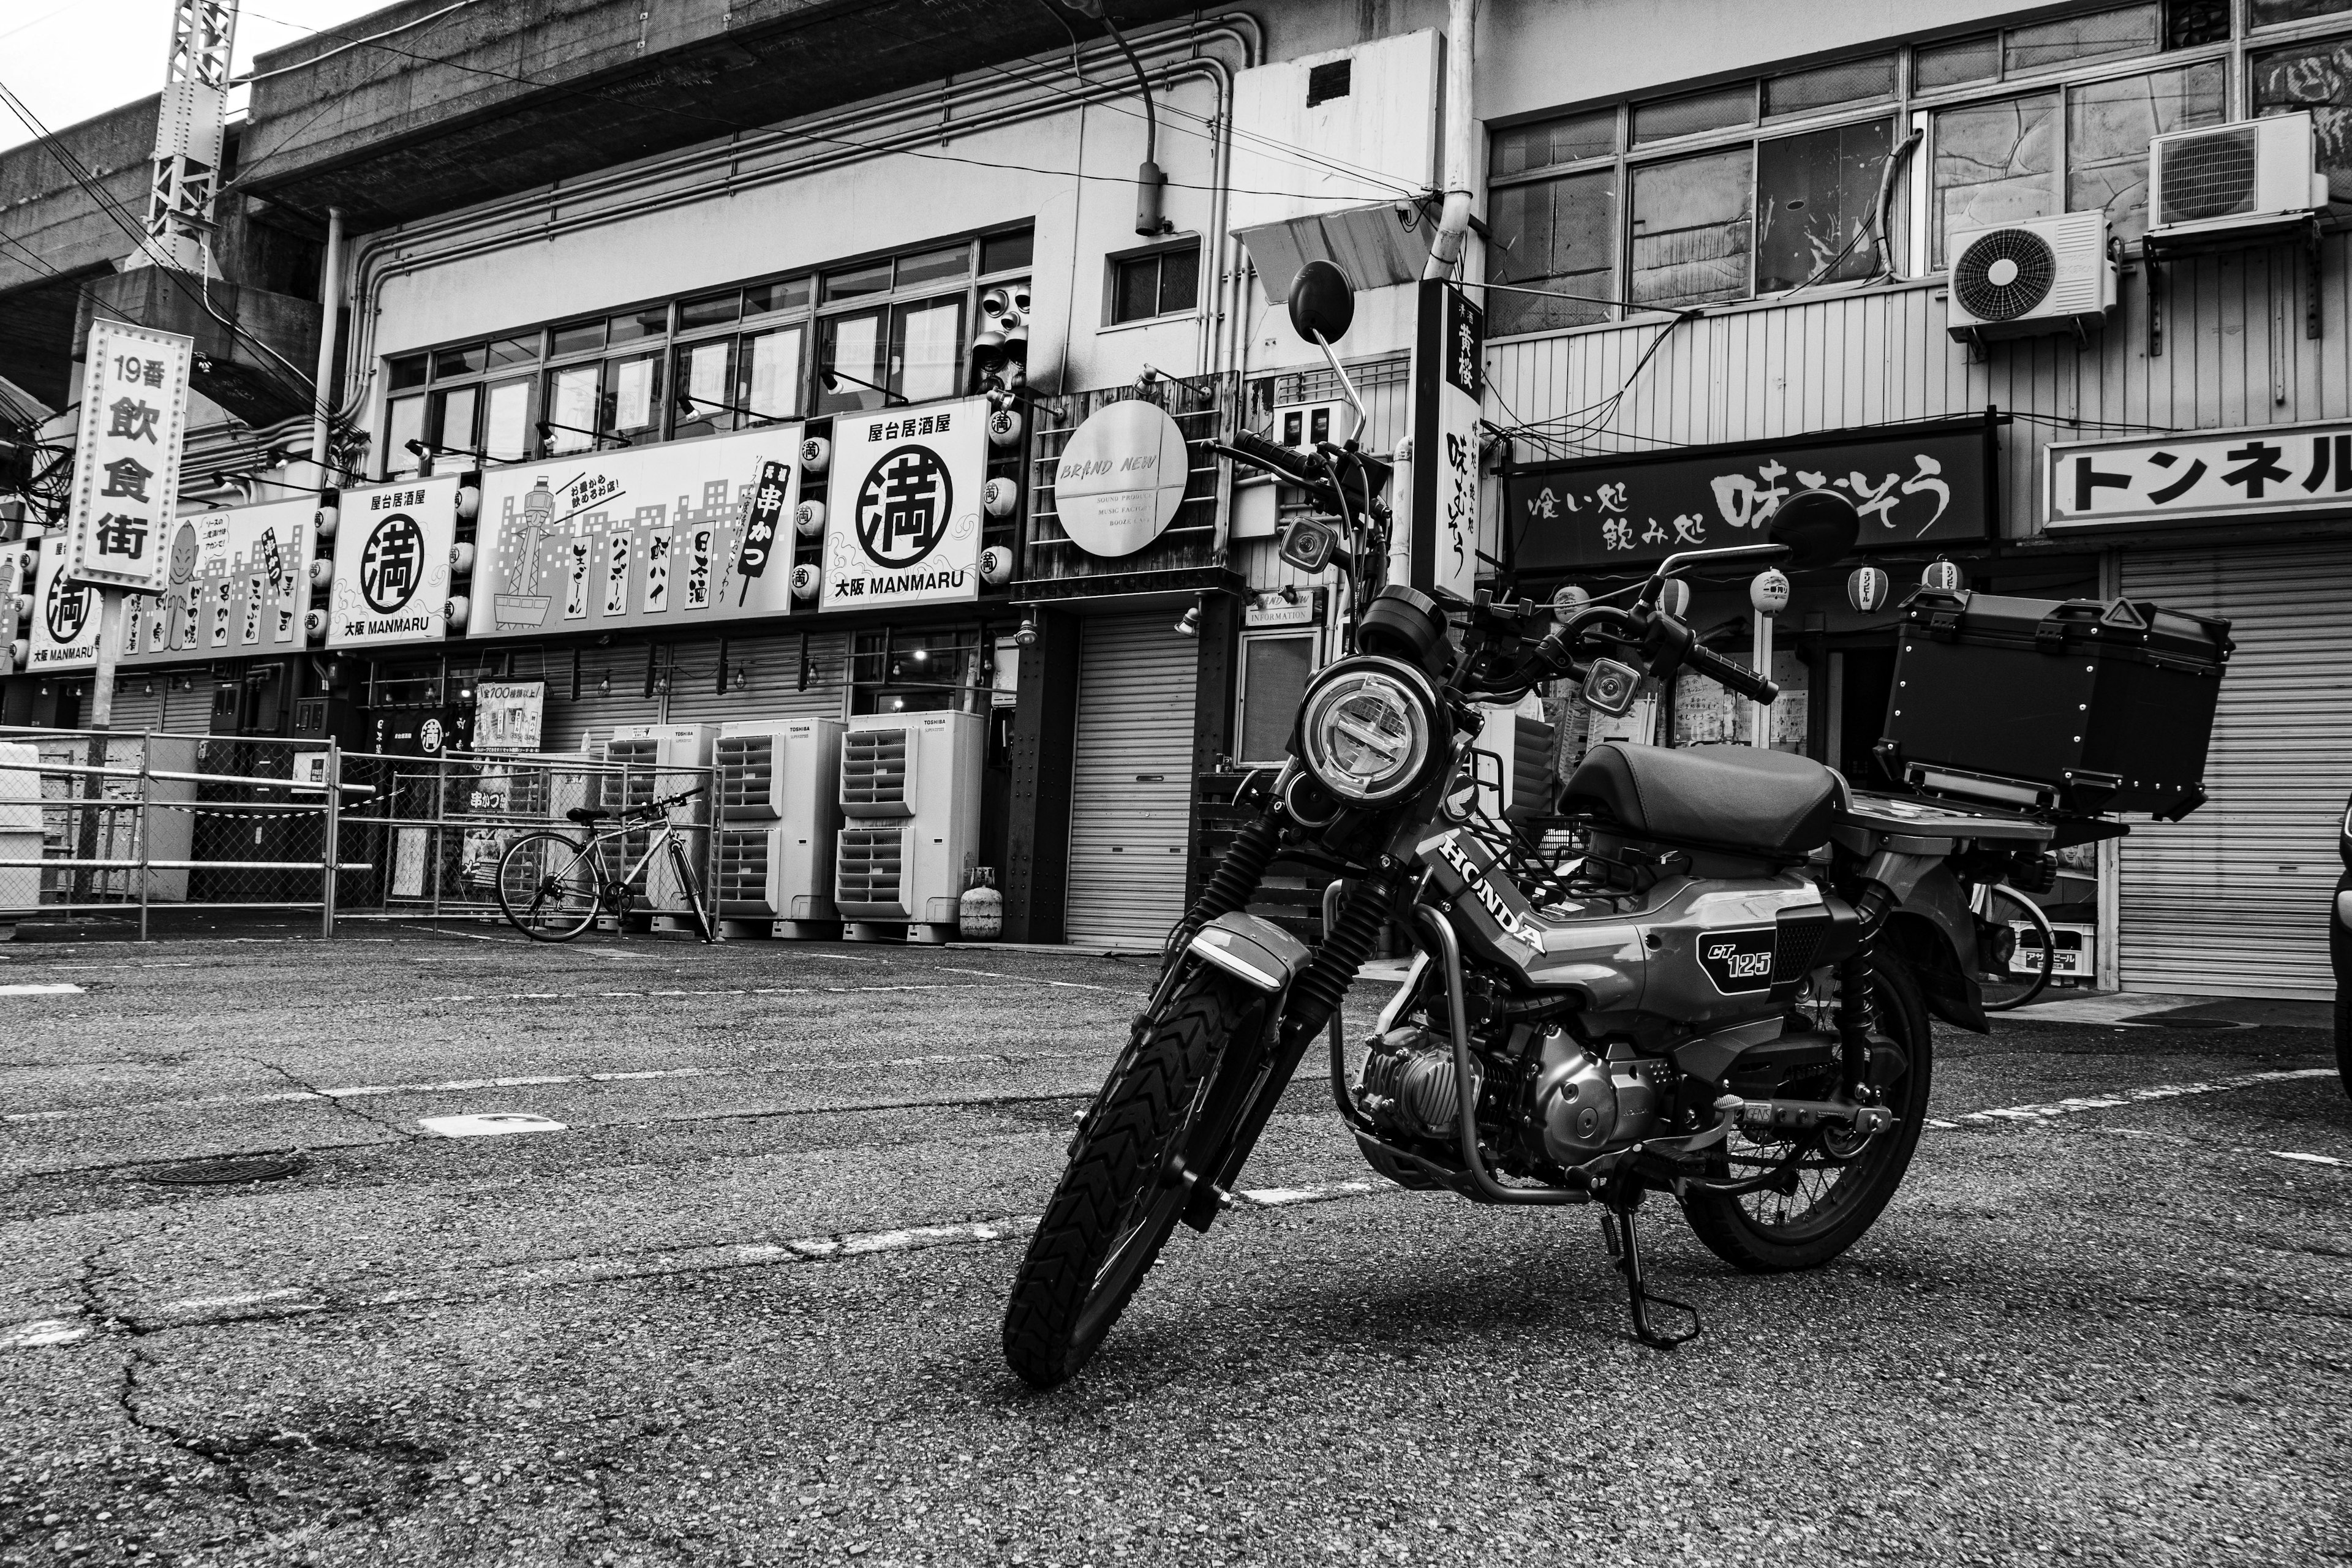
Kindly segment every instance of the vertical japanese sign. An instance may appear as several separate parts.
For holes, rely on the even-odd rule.
[[[982,491],[985,481],[987,404],[981,398],[918,407],[898,407],[841,416],[835,420],[820,610],[832,610],[883,604],[968,601],[978,597]]]
[[[736,573],[740,582],[738,598],[739,605],[747,595],[754,581],[762,577],[772,555],[792,489],[792,465],[768,459],[761,463],[759,479],[747,506],[742,536],[736,561]]]
[[[1422,592],[1472,598],[1477,568],[1478,504],[1478,417],[1484,388],[1484,316],[1455,285],[1426,279],[1419,286],[1416,330],[1411,374],[1413,397],[1410,584]]]
[[[174,520],[186,416],[193,339],[100,318],[93,321],[88,342],[81,416],[68,528],[67,574],[76,582],[149,593],[163,586],[165,536]]]
[[[330,647],[439,640],[446,635],[446,606],[450,584],[458,476],[446,475],[391,485],[344,489],[341,496],[327,640]]]

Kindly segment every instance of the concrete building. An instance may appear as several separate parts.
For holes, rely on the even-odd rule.
[[[1199,443],[1236,425],[1303,439],[1351,423],[1319,358],[1292,339],[1278,306],[1300,258],[1332,254],[1368,285],[1345,342],[1383,452],[1406,434],[1414,293],[1447,166],[1445,5],[1118,5],[1123,45],[1076,8],[939,1],[676,7],[416,0],[259,60],[224,202],[224,281],[256,290],[247,331],[218,344],[215,422],[192,438],[193,503],[268,499],[313,477],[277,458],[307,429],[271,360],[311,363],[331,223],[337,236],[336,480],[352,495],[477,474],[471,557],[430,633],[339,634],[330,587],[319,641],[265,657],[152,646],[127,675],[115,721],[291,731],[299,715],[360,747],[401,745],[428,714],[461,736],[475,679],[546,679],[545,747],[574,751],[624,726],[961,708],[985,719],[980,862],[1000,871],[1013,935],[1151,945],[1216,847],[1214,801],[1246,765],[1278,759],[1299,683],[1333,651],[1329,587],[1276,557],[1282,494],[1230,474]],[[1869,555],[1904,587],[1941,557],[1973,588],[2048,598],[2135,596],[2231,618],[2237,641],[2201,810],[2070,865],[2053,912],[2090,931],[2099,976],[2135,988],[2326,995],[2326,857],[2352,758],[2352,637],[2328,614],[2352,581],[2331,461],[2352,421],[2352,286],[2328,207],[2228,193],[2293,159],[2262,138],[2193,139],[2149,241],[2152,140],[2307,114],[2316,167],[2352,197],[2352,0],[2150,0],[2127,5],[1579,4],[1486,0],[1475,17],[1469,144],[1478,226],[1462,277],[1486,288],[1484,551],[1526,591],[1607,590],[1676,539],[1734,540],[1797,489],[1834,486],[1864,506]],[[85,295],[127,247],[52,149],[1,160],[0,376],[63,408]],[[996,427],[938,463],[976,522],[964,578],[874,598],[838,591],[848,458],[877,464],[945,416]],[[1797,583],[1774,673],[1790,689],[1774,738],[1866,779],[1893,670],[1894,627],[1828,576]],[[1162,406],[1191,446],[1181,504],[1135,549],[1065,527],[1055,484],[1064,447],[1090,414],[1137,399]],[[767,462],[830,511],[776,560],[811,569],[805,600],[768,580],[692,604],[694,531],[729,527]],[[60,133],[89,179],[131,201],[142,141],[139,106]],[[1721,695],[1685,682],[1643,738],[1711,740],[1740,721]],[[76,673],[61,665],[9,679],[6,717],[69,723]],[[1722,647],[1747,649],[1743,585],[1704,587],[1695,614]],[[1019,385],[973,404],[975,363],[1026,335]],[[1139,164],[1164,171],[1156,232],[1139,234]],[[1004,480],[1011,510],[970,507],[988,480]],[[829,441],[827,467],[794,460],[808,435]]]

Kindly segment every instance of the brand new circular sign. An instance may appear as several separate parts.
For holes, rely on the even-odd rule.
[[[1148,546],[1170,524],[1183,499],[1190,468],[1183,436],[1171,417],[1154,403],[1129,399],[1107,405],[1091,416],[1072,437],[1060,458],[1055,473],[1055,509],[1067,537],[1093,555],[1108,558],[1126,557]]]

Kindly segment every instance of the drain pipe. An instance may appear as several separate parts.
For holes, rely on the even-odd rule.
[[[1447,73],[1446,77],[1444,187],[1442,211],[1423,279],[1443,279],[1452,275],[1462,258],[1473,209],[1471,141],[1477,124],[1473,113],[1474,31],[1476,0],[1450,0],[1446,40]]]
[[[324,486],[331,416],[337,404],[334,373],[341,298],[343,214],[340,207],[330,207],[322,271],[320,338],[314,381],[314,405],[310,459],[319,471],[314,477],[318,485]]]

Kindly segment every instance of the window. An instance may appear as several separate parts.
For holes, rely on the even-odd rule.
[[[1759,142],[1757,156],[1755,292],[1759,295],[1787,290],[1806,283],[1864,279],[1878,268],[1879,253],[1865,237],[1874,230],[1882,172],[1895,142],[1893,121],[1876,120]]]
[[[1498,132],[1494,138],[1491,174],[1499,178],[1610,155],[1617,150],[1618,111],[1612,108],[1576,114]]]
[[[730,290],[724,293],[682,301],[678,309],[678,327],[681,331],[715,325],[730,323],[738,320],[741,312],[742,296],[740,290]]]
[[[424,385],[427,379],[428,356],[421,354],[393,358],[387,361],[387,383],[389,390],[397,391]]]
[[[2252,63],[2251,110],[2258,117],[2309,110],[2314,116],[2318,166],[2328,175],[2331,198],[2338,202],[2352,201],[2352,37],[2336,37],[2255,57]]]
[[[550,454],[562,454],[586,449],[593,446],[601,427],[603,364],[593,362],[551,372],[548,379],[544,420],[547,425],[545,448]]]
[[[1023,229],[1011,234],[988,237],[982,241],[980,271],[984,275],[1027,268],[1032,265],[1034,254],[1034,229]]]
[[[2113,237],[2127,244],[2139,240],[2147,227],[2148,143],[2155,135],[2222,122],[2226,117],[2226,61],[2216,58],[2180,68],[2072,88],[2067,96],[2066,163],[2066,211],[2106,210]]]
[[[880,407],[888,402],[887,368],[883,363],[886,345],[886,312],[878,310],[827,318],[820,323],[817,374],[821,389],[816,403],[817,413],[832,413]]]
[[[1764,112],[1768,117],[1824,112],[1851,105],[1891,99],[1895,92],[1896,57],[1892,54],[1841,63],[1768,79],[1764,84]]]
[[[1935,116],[1931,180],[1935,197],[1935,266],[1945,265],[1955,237],[1996,226],[2052,215],[2056,210],[2055,167],[2059,95],[2052,93],[1946,110]]]
[[[1350,96],[1352,81],[1352,59],[1345,58],[1310,67],[1307,79],[1307,107],[1313,108],[1329,100]]]
[[[2162,43],[2160,6],[2151,3],[2010,29],[2003,34],[2002,63],[2004,74],[2011,77],[2050,70],[2083,61],[2155,52]]]
[[[961,380],[961,347],[965,300],[961,293],[936,300],[896,306],[892,310],[887,385],[908,402],[924,402],[955,395]]]
[[[1748,291],[1748,257],[1753,229],[1753,148],[1745,146],[1638,167],[1633,176],[1629,299],[1643,306],[1673,308],[1739,298]]]
[[[476,450],[476,417],[479,402],[480,387],[472,384],[435,393],[432,401],[433,415],[425,441],[436,450],[434,456],[460,453],[470,455]]]
[[[1496,335],[1541,331],[1607,320],[1612,312],[1607,301],[1616,299],[1617,173],[1612,168],[1528,184],[1498,187],[1494,193],[1487,222],[1496,242],[1488,251],[1488,273],[1493,281],[1549,291],[1544,295],[1491,291],[1488,300],[1488,329]]]
[[[1756,123],[1757,89],[1751,83],[1633,107],[1633,142],[1638,144]]]
[[[735,402],[744,412],[745,424],[755,424],[795,417],[802,412],[801,360],[805,328],[796,325],[757,335],[748,335],[742,340]]]
[[[1133,257],[1113,259],[1111,266],[1109,323],[1118,324],[1193,310],[1196,305],[1200,251],[1198,241]]]
[[[896,629],[856,633],[850,662],[852,714],[973,709],[981,692],[988,690],[992,674],[980,629],[970,626],[920,631]]]
[[[385,447],[382,456],[383,479],[394,479],[418,474],[424,470],[424,459],[408,450],[408,442],[423,440],[426,398],[420,395],[392,400],[388,409]]]
[[[562,357],[577,353],[601,349],[605,346],[605,323],[600,320],[553,328],[549,352],[552,357]]]
[[[2248,19],[2250,26],[2261,27],[2298,21],[2320,18],[2352,12],[2352,0],[2249,0]]]
[[[736,340],[728,335],[677,347],[671,382],[676,406],[671,435],[680,437],[706,434],[730,427],[730,408],[735,405],[734,367]]]
[[[608,363],[605,429],[610,433],[631,437],[647,434],[658,438],[663,412],[661,400],[662,371],[666,355],[657,352],[613,360]]]
[[[1276,635],[1244,635],[1241,643],[1240,700],[1237,718],[1238,747],[1234,761],[1244,763],[1278,763],[1285,759],[1290,733],[1307,679],[1313,672],[1316,636],[1311,631]]]
[[[527,377],[492,384],[488,389],[486,412],[482,426],[480,454],[486,461],[504,463],[526,460],[534,450],[530,420],[532,381]]]

